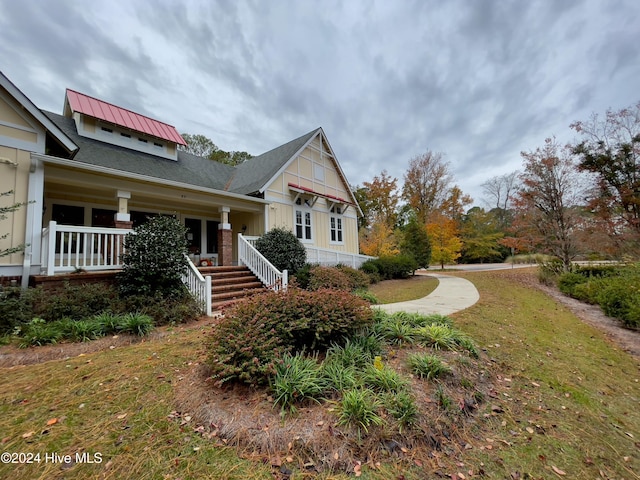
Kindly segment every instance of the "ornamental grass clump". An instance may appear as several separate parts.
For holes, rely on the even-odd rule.
[[[426,354],[412,354],[407,357],[407,365],[413,373],[421,378],[429,380],[435,379],[448,374],[451,373],[451,369],[439,358],[437,356]]]
[[[274,376],[271,381],[271,388],[274,398],[274,405],[280,405],[283,415],[287,410],[293,413],[297,412],[296,404],[300,404],[307,400],[311,400],[317,402],[326,390],[328,383],[323,371],[317,361],[317,356],[306,356],[303,352],[299,352],[294,355],[288,353],[283,355],[282,359],[276,363]]]
[[[382,404],[375,394],[370,389],[364,388],[357,388],[345,392],[338,406],[337,410],[339,418],[337,425],[357,427],[359,435],[363,429],[368,434],[368,429],[372,426],[379,426],[383,424],[383,420],[379,413]]]

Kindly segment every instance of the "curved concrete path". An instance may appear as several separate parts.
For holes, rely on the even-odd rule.
[[[436,313],[446,315],[465,309],[475,304],[480,298],[479,294],[473,283],[465,279],[441,274],[427,274],[425,275],[439,279],[439,284],[435,290],[429,295],[419,299],[408,301],[374,306],[390,313],[401,311],[411,313],[432,314]]]

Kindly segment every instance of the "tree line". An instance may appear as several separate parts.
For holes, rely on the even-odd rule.
[[[422,267],[432,263],[442,265],[458,261],[469,263],[501,261],[513,253],[546,253],[558,258],[566,271],[577,258],[637,258],[640,251],[640,102],[632,106],[616,111],[608,110],[603,117],[595,113],[587,120],[574,122],[569,126],[580,136],[577,141],[562,146],[554,137],[545,139],[543,145],[531,151],[521,152],[522,170],[491,178],[482,185],[486,208],[476,206],[466,210],[474,201],[456,185],[451,170],[442,153],[429,151],[410,160],[401,185],[384,170],[370,181],[352,188],[364,214],[359,223],[360,253],[376,256],[412,255]]]

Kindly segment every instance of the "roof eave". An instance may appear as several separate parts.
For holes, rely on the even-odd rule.
[[[79,147],[47,117],[43,114],[41,110],[19,89],[0,71],[0,85],[8,91],[25,109],[28,112],[50,132],[61,144],[65,148],[73,155],[78,151]]]

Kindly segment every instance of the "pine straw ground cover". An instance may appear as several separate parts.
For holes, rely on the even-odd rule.
[[[437,408],[429,425],[436,427],[432,448],[419,455],[409,445],[374,445],[371,457],[363,457],[350,474],[318,473],[317,478],[352,478],[359,470],[362,478],[379,479],[462,478],[524,479],[573,478],[639,479],[640,393],[638,361],[611,344],[598,330],[583,324],[564,307],[521,282],[524,271],[460,274],[476,283],[482,300],[475,306],[453,316],[457,327],[472,336],[483,350],[478,364],[464,365],[452,354],[446,361],[478,385],[481,372],[494,381],[487,383],[487,397],[473,418],[463,417],[455,431],[444,428],[451,420]],[[204,339],[211,327],[197,324],[171,329],[142,342],[62,360],[0,369],[0,451],[9,452],[74,454],[78,452],[101,453],[101,464],[64,463],[0,464],[0,478],[39,478],[234,479],[281,478],[302,458],[293,431],[292,454],[255,454],[221,439],[221,426],[199,423],[196,414],[212,391],[201,386]],[[238,387],[221,392],[220,400],[230,413],[232,421],[263,412],[276,415],[266,394]],[[303,407],[297,418],[310,417],[307,430],[320,433],[332,429],[337,417],[326,410],[317,414]],[[255,424],[249,434],[287,428],[288,423],[264,421]],[[305,478],[315,473],[303,466],[287,478]],[[410,351],[399,349],[385,363],[399,362]],[[380,452],[387,458],[378,466],[372,459]],[[431,407],[438,399],[437,389],[429,397]]]

